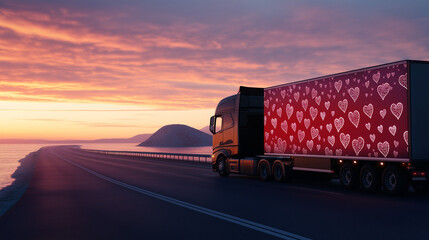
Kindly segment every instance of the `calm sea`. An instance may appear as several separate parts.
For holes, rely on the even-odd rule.
[[[14,180],[11,176],[20,164],[18,161],[23,158],[28,154],[32,152],[36,151],[42,147],[47,146],[60,145],[62,144],[0,144],[0,189],[1,189],[11,184]],[[81,144],[81,148],[91,149],[106,150],[129,151],[152,152],[184,153],[199,154],[211,154],[212,146],[205,147],[183,148],[165,148],[143,147],[138,147],[133,143],[98,143],[96,144]],[[72,145],[78,145],[77,143]],[[66,145],[71,145],[69,144],[63,144]]]

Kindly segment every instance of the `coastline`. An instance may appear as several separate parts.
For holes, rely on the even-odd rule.
[[[12,184],[0,190],[0,217],[2,217],[7,211],[9,209],[20,199],[26,190],[30,183],[36,164],[37,155],[41,148],[39,150],[30,153],[23,158],[19,160],[20,164],[15,171],[11,176],[11,177],[15,179]]]

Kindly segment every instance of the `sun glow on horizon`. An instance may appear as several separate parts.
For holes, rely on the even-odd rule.
[[[132,105],[96,104],[81,103],[13,102],[0,101],[0,113],[2,117],[0,119],[0,139],[28,139],[65,140],[75,139],[76,140],[92,140],[102,138],[128,138],[140,134],[154,132],[164,125],[180,123],[185,124],[200,129],[208,125],[208,119],[213,113],[214,109],[184,110],[172,110],[140,107]],[[194,117],[199,115],[199,119]]]

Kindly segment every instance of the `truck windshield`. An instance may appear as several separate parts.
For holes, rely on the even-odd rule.
[[[222,116],[217,116],[215,122],[215,133],[216,133],[222,130]]]
[[[216,116],[215,125],[215,133],[217,133],[226,129],[233,127],[233,120],[230,114],[229,113],[227,114],[223,114],[219,116]]]

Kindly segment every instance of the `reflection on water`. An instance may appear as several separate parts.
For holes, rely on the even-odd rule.
[[[5,187],[9,185],[15,180],[11,178],[11,174],[13,174],[16,169],[20,164],[18,161],[23,158],[30,153],[36,151],[42,147],[49,144],[0,144],[0,189]]]

